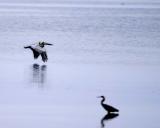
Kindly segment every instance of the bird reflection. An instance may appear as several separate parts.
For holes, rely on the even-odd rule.
[[[46,74],[47,66],[45,65],[41,65],[41,66],[38,64],[33,64],[32,67],[32,81],[30,82],[34,83],[39,85],[37,86],[43,87],[43,85],[45,82],[46,78]]]
[[[101,128],[104,128],[105,127],[105,123],[103,122],[111,120],[119,116],[119,114],[115,113],[109,113],[105,115],[101,120]]]

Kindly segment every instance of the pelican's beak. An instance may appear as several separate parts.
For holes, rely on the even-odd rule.
[[[44,45],[53,45],[53,44],[45,42],[44,41]]]
[[[45,45],[54,45],[49,43],[48,43]]]
[[[52,44],[46,43],[48,44],[45,45],[54,45]]]

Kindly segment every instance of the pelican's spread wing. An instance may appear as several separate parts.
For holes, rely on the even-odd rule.
[[[33,52],[34,59],[37,59],[38,58],[40,54],[35,50],[34,49],[32,50]]]
[[[31,46],[27,46],[23,48],[27,49],[28,48],[32,50],[34,58],[35,59],[37,59],[40,54],[37,50],[34,50],[36,49]]]
[[[36,56],[37,54],[37,59],[40,54],[44,63],[45,62],[48,60],[47,55],[45,48],[43,48],[38,45],[35,47],[34,46],[34,51],[35,51],[34,55]]]
[[[28,48],[32,50],[34,58],[35,59],[37,59],[39,56],[40,54],[42,58],[43,63],[44,61],[45,63],[48,59],[46,51],[44,47],[41,47],[38,45],[34,46],[27,46],[23,48],[27,49]],[[52,44],[47,44],[50,45]]]
[[[46,52],[42,52],[41,55],[43,62],[46,62],[48,60],[47,53]]]

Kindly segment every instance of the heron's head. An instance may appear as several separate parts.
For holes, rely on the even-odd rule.
[[[97,98],[101,98],[104,99],[106,97],[102,96],[98,96]]]

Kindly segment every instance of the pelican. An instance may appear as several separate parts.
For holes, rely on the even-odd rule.
[[[102,98],[101,103],[102,106],[108,113],[119,112],[119,110],[109,105],[105,104],[104,105],[105,97],[104,96],[100,96],[97,98]]]
[[[41,41],[43,42],[39,41],[41,42],[37,42],[39,43],[34,46],[31,45],[23,47],[26,49],[28,49],[28,48],[32,50],[34,58],[35,59],[36,59],[40,56],[38,55],[41,55],[42,59],[43,62],[47,62],[48,58],[46,50],[44,47],[46,45],[54,45],[49,43],[48,43]]]

